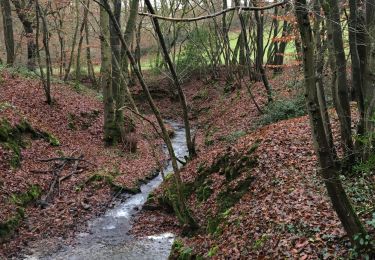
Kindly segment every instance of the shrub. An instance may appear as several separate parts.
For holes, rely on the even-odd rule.
[[[189,34],[189,38],[183,50],[179,56],[176,65],[178,75],[184,74],[182,75],[188,74],[192,71],[199,69],[206,66],[207,64],[205,49],[201,47],[207,44],[208,39],[207,34],[208,36],[208,30],[201,28],[196,28]]]
[[[285,100],[277,100],[272,102],[265,108],[264,113],[260,119],[259,122],[260,125],[267,125],[278,121],[292,118],[301,116],[306,114],[305,102],[303,96],[299,95],[292,99]]]

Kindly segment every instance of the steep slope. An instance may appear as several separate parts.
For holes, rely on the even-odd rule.
[[[9,257],[18,253],[20,249],[31,243],[51,236],[69,238],[78,226],[89,218],[98,214],[111,204],[113,195],[120,191],[136,192],[141,181],[153,175],[157,167],[157,161],[162,160],[163,156],[159,146],[160,142],[151,132],[151,128],[135,118],[138,142],[138,149],[136,153],[131,153],[121,144],[117,147],[110,148],[104,146],[102,129],[103,121],[102,104],[96,92],[61,84],[52,85],[53,106],[45,104],[42,88],[39,81],[30,78],[26,79],[4,69],[1,75],[0,97],[0,128],[3,134],[8,128],[7,137],[0,140],[0,233],[1,237],[0,256]],[[79,160],[42,160],[54,158],[67,158],[78,158]],[[155,145],[155,159],[150,143]],[[48,193],[48,206],[43,199]],[[27,125],[31,129],[22,129],[21,125]],[[54,179],[59,181],[53,186]]]
[[[151,233],[157,231],[173,231],[181,235],[182,239],[175,242],[175,251],[171,258],[187,259],[191,257],[198,257],[220,259],[248,259],[265,258],[269,259],[282,258],[298,258],[302,259],[347,257],[349,253],[348,241],[339,221],[332,208],[320,177],[317,173],[316,159],[313,151],[308,116],[280,121],[263,127],[258,124],[260,116],[245,90],[223,95],[218,88],[200,84],[192,88],[208,89],[200,100],[188,94],[191,104],[207,108],[198,114],[198,129],[199,157],[188,163],[182,170],[187,196],[192,213],[199,222],[201,228],[193,234],[186,234],[184,230],[178,227],[178,223],[169,210],[168,201],[165,195],[169,187],[168,182],[150,198],[149,203],[132,232],[138,234]],[[370,177],[366,177],[364,186],[356,181],[363,177],[348,179],[345,183],[357,209],[362,212],[361,217],[365,220],[371,219],[371,208],[375,197],[373,177],[372,172]],[[276,96],[295,98],[299,90],[284,89],[290,80],[290,71],[271,80],[276,92]],[[264,98],[260,84],[252,87],[260,104]],[[336,118],[333,123],[335,139],[339,139]],[[367,185],[373,187],[371,192],[367,192]]]

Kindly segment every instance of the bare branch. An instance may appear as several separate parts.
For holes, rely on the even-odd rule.
[[[202,20],[216,17],[231,11],[238,10],[239,12],[244,11],[257,11],[271,9],[275,7],[286,5],[288,2],[288,0],[284,0],[284,1],[277,3],[272,4],[261,7],[247,6],[237,6],[225,9],[215,13],[203,16],[194,17],[190,18],[183,18],[167,17],[154,14],[139,12],[138,14],[142,16],[146,16],[163,20],[174,22],[190,22]]]

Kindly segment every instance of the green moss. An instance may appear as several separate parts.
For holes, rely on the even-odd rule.
[[[189,260],[194,260],[203,259],[203,257],[194,253],[193,249],[189,247],[184,245],[182,241],[178,239],[176,239],[173,244],[172,247],[171,252],[168,259]]]
[[[228,187],[223,191],[218,194],[217,199],[218,208],[219,212],[223,212],[235,205],[242,197],[248,190],[249,187],[254,178],[252,176],[248,176],[247,178],[237,184],[236,187],[232,188]]]
[[[60,144],[60,142],[54,135],[47,133],[47,136],[46,137],[50,145],[55,146],[59,146]]]
[[[86,180],[85,184],[93,183],[98,182],[103,182],[110,186],[116,192],[126,192],[131,194],[135,194],[140,192],[140,188],[139,185],[131,188],[123,186],[115,182],[115,179],[116,175],[110,172],[98,172],[93,174]]]
[[[75,115],[72,113],[68,113],[68,129],[72,130],[76,130],[77,128],[75,122]]]
[[[37,200],[40,196],[42,191],[40,187],[36,185],[32,185],[26,192],[13,194],[10,197],[10,202],[17,205],[16,213],[11,217],[5,221],[0,224],[0,241],[5,239],[9,237],[18,227],[25,216],[24,209],[30,203]]]
[[[26,144],[24,140],[23,135],[28,134],[33,138],[41,138],[47,141],[54,146],[60,145],[59,140],[51,134],[41,131],[36,130],[25,120],[23,120],[15,126],[11,126],[8,120],[4,119],[0,119],[0,144],[6,149],[12,152],[11,159],[10,157],[9,164],[13,167],[17,167],[20,165],[21,155],[21,149],[25,148]]]
[[[219,250],[219,247],[215,245],[216,246],[211,247],[208,253],[207,252],[208,257],[212,257],[216,255],[218,250]]]
[[[42,189],[37,185],[32,185],[27,191],[23,193],[13,194],[12,195],[11,194],[10,201],[16,205],[21,206],[25,206],[31,202],[34,201],[40,197]]]
[[[211,186],[213,182],[212,180],[206,180],[201,186],[197,188],[196,193],[198,201],[202,202],[203,201],[207,200],[211,195],[213,193],[213,189],[209,186]]]
[[[23,218],[23,214],[17,213],[4,222],[0,223],[0,241],[1,241],[9,237],[19,225]]]

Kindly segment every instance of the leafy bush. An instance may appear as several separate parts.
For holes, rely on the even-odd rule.
[[[206,63],[207,63],[205,49],[201,47],[206,44],[208,39],[207,34],[208,36],[208,30],[201,28],[196,28],[189,34],[189,38],[181,54],[178,58],[176,66],[178,74],[186,74],[191,71],[205,67]]]
[[[260,125],[267,125],[278,121],[292,118],[301,116],[306,114],[305,102],[303,96],[299,95],[293,99],[283,100],[277,100],[272,102],[265,108],[264,113],[260,119],[259,122]]]

